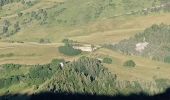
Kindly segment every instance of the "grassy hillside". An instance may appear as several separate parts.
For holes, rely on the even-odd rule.
[[[91,42],[96,43],[100,42],[101,43],[105,41],[106,38],[109,42],[113,41],[116,42],[112,38],[116,37],[118,41],[132,35],[137,32],[147,27],[152,25],[153,23],[157,23],[164,22],[169,23],[169,20],[166,18],[170,16],[167,12],[164,16],[164,14],[156,14],[156,15],[152,12],[149,16],[145,16],[143,10],[147,8],[156,7],[157,5],[161,5],[162,2],[153,0],[146,0],[140,1],[130,0],[128,3],[124,0],[84,0],[69,0],[65,1],[59,0],[42,0],[37,2],[30,6],[22,5],[23,7],[18,6],[20,10],[15,11],[9,10],[12,13],[5,17],[4,15],[0,21],[2,28],[3,24],[3,20],[6,19],[12,24],[9,26],[9,30],[7,37],[2,34],[3,39],[7,40],[24,41],[33,41],[38,42],[42,38],[49,39],[53,42],[57,42],[61,41],[65,37],[77,40],[85,41],[87,39]],[[21,30],[17,32],[13,32],[13,23],[19,22]],[[136,26],[136,23],[140,23],[140,19],[142,21],[146,20],[152,23],[143,24],[139,27]],[[7,12],[5,11],[14,4],[8,4],[6,8],[4,6],[2,11]],[[97,34],[103,32],[105,37],[102,41],[100,38],[102,34]],[[163,7],[162,9],[155,12],[162,12],[164,11]],[[94,41],[93,38],[94,36],[99,38]],[[21,16],[17,14],[23,13],[24,14]],[[122,34],[127,34],[127,35],[122,37]],[[157,20],[160,16],[162,19]],[[166,2],[162,3],[166,5]],[[150,10],[147,11],[150,13]],[[125,27],[128,26],[128,30],[127,27]]]
[[[100,94],[113,95],[119,93],[126,94],[144,92],[152,95],[163,91],[170,86],[170,76],[169,72],[170,68],[170,40],[170,25],[169,0],[35,0],[27,2],[23,2],[23,0],[13,0],[14,2],[3,3],[0,9],[0,95],[11,93],[32,93],[44,91],[59,92],[63,92]],[[75,49],[73,48],[71,42],[71,55],[68,48],[64,47],[63,39],[75,42],[80,46],[86,44],[99,48],[91,52],[86,52],[82,51],[71,56]],[[135,49],[136,44],[140,43],[145,42],[149,43],[143,52],[137,52]],[[134,62],[136,66],[130,67],[124,66],[124,63],[130,60]],[[105,48],[109,44],[115,51]],[[111,63],[104,63],[103,59],[109,59]],[[61,62],[64,62],[64,69],[61,68]],[[62,52],[66,48],[67,50]]]

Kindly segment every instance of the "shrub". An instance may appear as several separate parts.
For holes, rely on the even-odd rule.
[[[14,84],[18,84],[20,81],[18,76],[12,76],[12,77],[0,79],[0,89],[4,88],[8,88],[10,86]]]
[[[21,17],[23,14],[24,13],[20,12],[18,13],[18,17]]]
[[[34,90],[37,90],[39,87],[39,85],[34,85]]]
[[[56,64],[56,65],[62,62],[66,62],[65,61],[64,59],[53,59],[51,62],[51,64]]]
[[[31,85],[37,85],[41,84],[47,80],[47,79],[51,78],[51,77],[54,73],[54,71],[52,71],[56,69],[53,69],[49,66],[51,65],[49,64],[45,65],[35,65],[35,67],[32,67],[29,71],[29,72],[25,77],[25,82],[29,83]]]
[[[16,64],[5,64],[1,66],[7,71],[18,70],[20,68],[21,68],[22,65]]]
[[[5,55],[7,56],[5,57],[11,57],[15,55],[13,53],[9,53]]]
[[[129,61],[124,62],[123,66],[128,67],[135,67],[136,65],[134,61],[132,60],[127,60]]]
[[[168,79],[155,79],[156,84],[158,88],[163,88],[164,90],[168,88],[170,86],[169,82],[170,84],[170,80]]]
[[[80,54],[81,52],[81,50],[75,49],[71,46],[66,45],[64,46],[60,46],[59,48],[59,52],[64,54],[68,56],[75,56]]]
[[[67,39],[63,39],[62,42],[67,46],[73,46],[71,45],[77,41],[75,41]]]
[[[112,59],[111,58],[107,58],[107,57],[103,59],[103,63],[110,64],[112,63]]]
[[[39,43],[51,43],[49,39],[45,39],[41,38],[39,41]]]
[[[170,63],[170,56],[166,57],[164,59],[165,64],[166,63]]]

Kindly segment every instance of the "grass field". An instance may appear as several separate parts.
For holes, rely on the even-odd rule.
[[[153,81],[153,79],[154,77],[159,78],[165,78],[169,79],[170,75],[168,69],[170,69],[170,64],[167,64],[160,62],[153,61],[147,58],[140,57],[136,56],[128,56],[120,54],[121,53],[114,52],[110,50],[104,49],[100,49],[100,50],[94,53],[93,55],[104,56],[110,56],[113,60],[113,64],[109,65],[106,65],[109,70],[110,71],[117,74],[118,75],[118,79],[123,80],[131,80],[129,81],[140,80]],[[128,60],[134,60],[137,66],[133,68],[128,68],[123,66],[123,63]]]
[[[39,64],[45,64],[51,62],[52,59],[57,58],[62,58],[69,59],[67,60],[74,58],[72,57],[68,57],[63,55],[58,52],[58,46],[63,45],[59,43],[44,44],[32,43],[1,43],[0,44],[0,55],[11,54],[13,55],[9,57],[2,56],[4,57],[0,57],[0,64],[10,63],[21,64],[26,64],[30,65]]]
[[[96,57],[105,57],[110,56],[113,60],[113,64],[111,65],[106,65],[109,70],[110,71],[117,74],[120,79],[127,80],[133,80],[137,79],[146,80],[152,80],[154,76],[155,77],[162,78],[168,78],[169,80],[170,75],[168,70],[170,65],[170,64],[167,64],[160,62],[153,61],[147,58],[140,57],[134,56],[126,56],[119,53],[114,52],[110,50],[104,49],[100,49],[92,53],[88,53],[84,54],[84,55]],[[63,44],[52,43],[54,44],[47,44],[27,43],[21,44],[15,43],[13,44],[1,43],[0,50],[0,55],[4,54],[13,53],[13,56],[9,57],[0,57],[0,64],[10,63],[21,64],[26,64],[30,65],[37,64],[44,64],[49,63],[52,59],[57,58],[63,58],[67,60],[73,60],[77,58],[78,57],[71,57],[65,56],[59,53],[57,47]],[[134,60],[136,62],[137,66],[134,68],[127,68],[123,67],[123,62],[124,62],[131,59]]]
[[[124,18],[125,17],[120,18],[110,19],[104,19],[96,22],[92,22],[85,25],[76,26],[72,27],[64,27],[66,28],[61,27],[47,26],[42,26],[34,24],[30,26],[28,26],[15,35],[8,38],[3,39],[0,41],[11,40],[18,41],[37,42],[42,38],[46,38],[55,43],[56,42],[61,42],[64,38],[68,38],[82,42],[86,42],[94,44],[114,43],[117,42],[118,42],[123,39],[126,39],[133,36],[137,33],[142,31],[146,28],[152,26],[150,25],[164,23],[168,24],[170,23],[169,19],[170,15],[169,13],[162,13],[160,14],[154,14],[146,16],[131,16]]]

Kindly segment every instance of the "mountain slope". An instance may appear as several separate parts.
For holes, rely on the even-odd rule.
[[[142,16],[142,18],[145,11],[144,9],[149,8],[156,7],[157,5],[161,5],[161,1],[149,0],[151,1],[146,0],[140,1],[134,0],[130,0],[128,3],[124,0],[65,0],[67,1],[61,0],[44,0],[40,1],[38,0],[36,3],[30,6],[22,5],[26,8],[20,8],[20,10],[12,11],[11,12],[11,16],[9,13],[9,16],[5,17],[5,16],[0,20],[1,26],[0,30],[2,31],[3,21],[4,20],[6,19],[10,21],[10,23],[14,23],[19,22],[21,30],[17,33],[13,33],[13,25],[10,26],[9,32],[5,33],[11,38],[6,38],[2,36],[4,40],[19,41],[34,41],[38,42],[41,38],[44,38],[49,39],[54,42],[58,42],[60,41],[65,37],[75,39],[80,39],[81,40],[81,36],[83,36],[95,33],[102,32],[110,30],[114,31],[115,30],[119,30],[114,26],[122,26],[123,22],[130,20],[125,17],[130,17],[132,20]],[[7,11],[8,7],[3,9],[3,11]],[[161,22],[167,22],[167,20],[163,21],[160,19]],[[18,14],[22,13],[23,15],[22,16],[18,15]],[[134,34],[133,30],[130,34]],[[13,5],[9,4],[8,4],[9,7]],[[92,42],[98,42],[98,41],[89,41]],[[124,27],[121,29],[120,30],[124,30]],[[138,27],[142,29],[144,28],[142,27]],[[42,8],[44,12],[40,12],[42,11]],[[159,14],[155,16],[160,16]],[[115,34],[113,32],[111,35]],[[163,10],[163,8],[159,9]],[[119,16],[121,17],[119,20]],[[146,19],[142,19],[140,20],[144,20]],[[129,33],[127,30],[127,34]],[[100,41],[99,42],[103,42],[104,41]],[[166,1],[165,3],[162,4],[166,4]],[[158,11],[155,12],[159,12],[159,10]]]

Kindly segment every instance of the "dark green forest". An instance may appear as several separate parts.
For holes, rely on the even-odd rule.
[[[70,93],[76,93],[91,94],[96,95],[94,94],[103,95],[107,95],[126,94],[144,92],[149,94],[153,92],[150,92],[152,91],[147,89],[151,87],[142,87],[142,83],[141,85],[138,81],[131,82],[129,81],[125,81],[122,83],[118,81],[118,77],[117,75],[110,72],[107,68],[103,66],[102,62],[94,58],[91,58],[83,56],[78,59],[78,60],[70,62],[69,61],[65,61],[62,59],[55,59],[51,61],[51,63],[43,65],[29,65],[9,64],[1,65],[1,68],[6,72],[11,72],[14,70],[19,70],[24,67],[29,67],[29,69],[28,73],[21,74],[15,75],[0,79],[0,89],[6,89],[14,85],[23,83],[26,84],[26,88],[33,87],[35,92],[39,93],[42,91],[53,92],[53,93],[57,92],[61,93],[65,92]],[[156,92],[162,91],[161,89],[166,89],[170,84],[169,85],[169,80],[165,79],[159,79],[155,78],[156,85],[156,89],[158,86],[159,90]],[[4,93],[10,93],[9,89]],[[61,63],[65,64],[63,65],[65,66],[61,66]],[[129,67],[131,64],[127,63]]]
[[[60,92],[77,93],[81,93],[100,94],[104,94],[108,95],[109,94],[111,95],[117,93],[116,88],[112,88],[115,86],[116,75],[111,74],[98,60],[91,58],[83,57],[78,60],[70,63],[65,66],[64,69],[60,70],[57,70],[56,73],[48,84],[47,83],[43,89],[54,92]],[[59,76],[61,77],[58,77]]]
[[[92,58],[82,57],[79,60],[71,62],[66,61],[58,59],[54,59],[50,64],[42,65],[33,65],[35,66],[21,65],[9,64],[1,65],[4,71],[9,72],[13,70],[18,70],[22,67],[32,67],[29,69],[29,73],[28,73],[21,75],[9,76],[11,77],[0,79],[0,87],[1,89],[10,87],[11,86],[16,84],[25,83],[30,87],[34,86],[35,89],[55,92],[55,91],[60,92],[81,93],[102,94],[110,94],[116,93],[116,89],[112,87],[116,86],[115,85],[116,75],[111,74],[102,64],[101,62],[96,59]],[[38,88],[46,82],[49,82],[42,87],[44,88]],[[64,63],[64,67],[60,66],[60,62]]]

